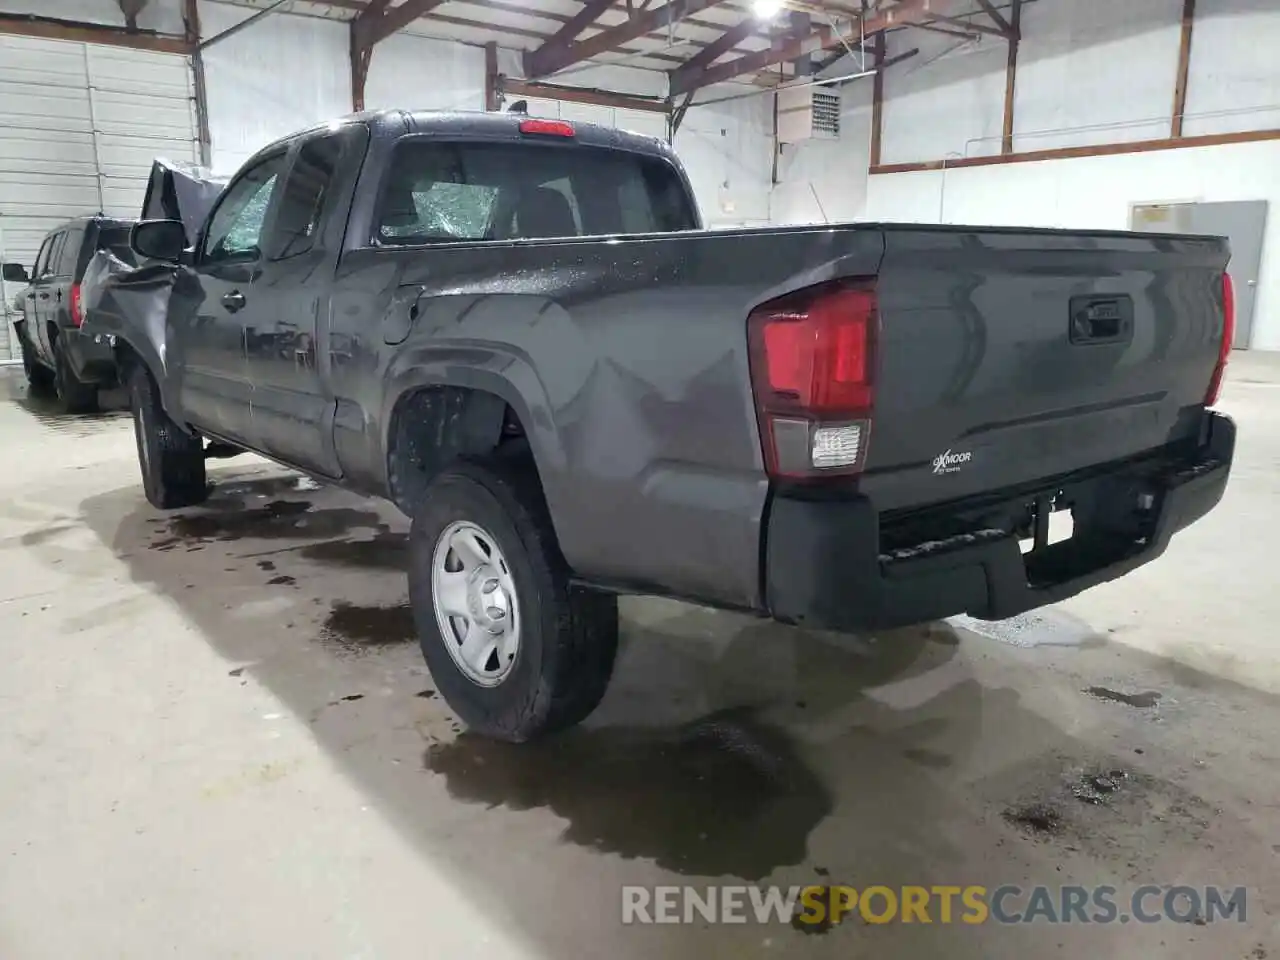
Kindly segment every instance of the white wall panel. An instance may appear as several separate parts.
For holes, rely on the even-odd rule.
[[[1096,229],[1128,229],[1130,204],[1185,201],[1269,200],[1273,210],[1280,209],[1280,140],[1189,149],[959,169],[948,171],[871,176],[865,213],[868,219],[913,222],[933,222]],[[1269,216],[1255,312],[1252,348],[1280,350],[1280,216]]]
[[[349,28],[343,23],[302,16],[272,15],[208,49],[204,55],[213,168],[227,174],[267,143],[310,125],[352,112],[349,58]],[[207,38],[252,15],[252,11],[202,1],[200,8],[202,31]]]
[[[1073,0],[1069,2],[1035,2],[1024,8],[1015,102],[1015,150],[1039,150],[1167,136],[1179,49],[1182,0]]]
[[[1185,136],[1280,128],[1280,68],[1277,64],[1277,53],[1280,49],[1280,4],[1272,0],[1198,0],[1190,63],[1184,131]]]
[[[678,132],[673,145],[688,173],[706,225],[710,227],[763,224],[769,221],[769,201],[772,182],[772,95],[763,94],[730,101],[690,107]],[[745,92],[740,84],[708,88],[699,94],[708,101]]]
[[[459,43],[432,39],[406,34],[396,34],[379,43],[374,50],[366,83],[365,104],[368,109],[484,110],[485,55],[482,48]],[[346,62],[347,53],[344,45],[342,63]]]
[[[893,107],[883,113],[881,159],[883,163],[915,162],[937,159],[946,151],[976,155],[999,153],[1003,122],[1003,100],[1008,47],[1004,39],[983,35],[976,41],[918,31],[899,31],[890,35],[887,51],[889,58],[918,47],[919,54],[885,70],[885,98]]]
[[[873,85],[869,77],[845,84],[841,90],[840,136],[837,140],[814,140],[782,146],[778,163],[778,184],[773,187],[770,202],[770,221],[781,224],[803,224],[847,221],[858,218],[865,204],[866,176],[870,150],[871,105]]]

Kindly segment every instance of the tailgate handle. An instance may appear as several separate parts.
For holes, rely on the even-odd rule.
[[[1127,343],[1131,340],[1133,331],[1133,301],[1129,295],[1091,295],[1071,298],[1069,340],[1075,344]]]

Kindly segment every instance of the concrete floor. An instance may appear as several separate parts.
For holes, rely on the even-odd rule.
[[[583,729],[550,744],[514,749],[462,735],[425,673],[405,610],[403,520],[390,508],[310,484],[253,459],[218,467],[216,495],[206,508],[162,516],[142,500],[128,417],[58,418],[33,401],[12,374],[0,379],[0,870],[0,958],[488,958],[1005,957],[1280,958],[1280,659],[1275,640],[1280,607],[1271,546],[1280,535],[1280,359],[1237,354],[1225,404],[1242,423],[1237,466],[1225,503],[1153,565],[1006,631],[1001,641],[946,623],[865,638],[823,636],[662,601],[624,600],[625,647],[606,703]],[[783,924],[621,926],[621,884],[710,883],[897,884],[1215,884],[1250,887],[1246,923],[959,927],[846,923],[815,937]],[[1076,798],[1082,775],[1124,770],[1118,790],[1096,805]]]

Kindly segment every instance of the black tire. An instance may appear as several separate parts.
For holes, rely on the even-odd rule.
[[[56,389],[61,407],[66,414],[94,413],[99,410],[98,388],[96,384],[83,382],[75,374],[68,356],[60,340],[55,340],[53,347],[55,370]]]
[[[159,401],[158,389],[148,370],[137,364],[128,376],[129,391],[136,443],[146,499],[154,506],[163,509],[172,509],[196,505],[206,500],[209,493],[206,475],[202,439],[185,431],[170,418]]]
[[[20,336],[20,343],[24,372],[32,393],[38,396],[52,396],[56,390],[55,377],[54,372],[37,361],[35,348],[29,341],[24,331]]]
[[[569,571],[559,550],[535,470],[526,463],[462,462],[437,477],[413,515],[410,543],[409,594],[422,649],[434,682],[447,703],[471,730],[502,741],[523,742],[572,726],[587,717],[602,700],[612,673],[618,643],[618,605],[614,595],[569,586]],[[521,634],[516,656],[509,673],[495,686],[482,686],[462,672],[448,649],[436,615],[432,573],[436,542],[455,521],[470,521],[491,536],[505,557],[517,595]]]

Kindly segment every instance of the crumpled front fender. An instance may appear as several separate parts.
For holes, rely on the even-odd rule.
[[[147,367],[157,383],[165,411],[178,423],[184,423],[180,401],[181,365],[172,348],[175,323],[193,314],[203,296],[199,285],[186,267],[169,263],[149,262],[135,268],[106,251],[98,251],[88,264],[81,285],[81,295],[85,318],[82,329],[87,334],[109,336],[127,345]]]

